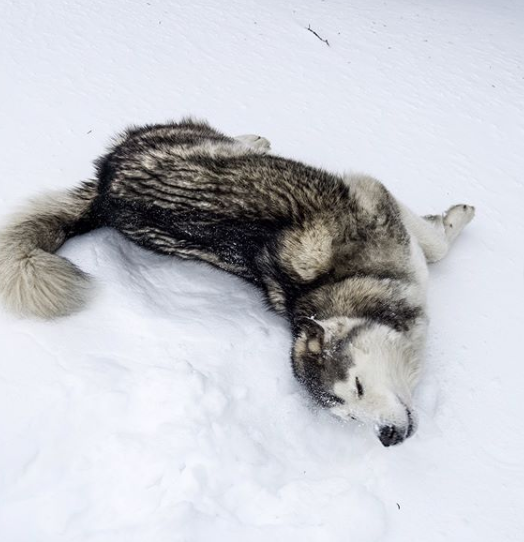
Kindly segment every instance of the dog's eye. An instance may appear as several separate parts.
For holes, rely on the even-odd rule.
[[[363,387],[358,378],[357,376],[355,379],[356,388],[358,397],[360,398],[363,396],[364,392]]]

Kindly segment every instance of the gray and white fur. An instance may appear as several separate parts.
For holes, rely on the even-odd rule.
[[[426,332],[426,298],[427,264],[443,258],[454,240],[474,215],[473,206],[455,205],[442,215],[419,217],[397,201],[378,180],[362,175],[339,176],[304,164],[270,154],[268,140],[254,135],[227,137],[204,122],[185,118],[181,122],[130,128],[118,138],[106,154],[96,162],[96,178],[67,191],[44,195],[14,216],[0,235],[0,298],[8,309],[19,315],[53,318],[73,313],[84,305],[92,290],[89,277],[69,261],[54,253],[67,239],[99,227],[112,227],[142,247],[164,254],[200,260],[248,280],[263,292],[269,306],[289,320],[293,334],[292,363],[294,374],[315,402],[343,419],[356,419],[372,425],[384,446],[400,443],[415,431],[411,394],[418,378]]]

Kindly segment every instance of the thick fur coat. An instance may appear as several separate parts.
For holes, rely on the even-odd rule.
[[[268,153],[270,142],[257,136],[228,137],[203,122],[186,119],[176,123],[128,129],[96,163],[96,177],[67,192],[43,196],[13,218],[0,235],[0,295],[5,305],[18,314],[48,318],[69,314],[83,306],[90,292],[89,278],[72,263],[53,253],[69,238],[100,227],[113,227],[136,244],[163,254],[200,260],[243,278],[262,290],[270,307],[289,320],[294,338],[292,362],[295,375],[317,403],[343,418],[354,418],[373,424],[384,445],[399,443],[415,431],[410,395],[417,378],[426,327],[425,292],[428,262],[443,258],[451,242],[473,216],[473,208],[462,205],[451,208],[445,215],[420,218],[398,203],[380,182],[366,176],[341,176]]]

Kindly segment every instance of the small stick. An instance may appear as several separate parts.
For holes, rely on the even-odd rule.
[[[308,25],[308,26],[307,30],[314,34],[318,39],[326,44],[327,44],[328,47],[330,47],[329,41],[326,39],[324,39],[316,32]]]

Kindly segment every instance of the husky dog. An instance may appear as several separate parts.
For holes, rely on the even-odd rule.
[[[292,160],[269,154],[269,141],[254,134],[230,138],[202,121],[185,119],[178,123],[130,128],[118,138],[106,154],[96,162],[96,179],[85,182],[74,189],[38,197],[27,209],[14,216],[0,235],[0,297],[8,308],[21,315],[52,318],[72,313],[83,306],[90,293],[90,278],[68,260],[54,254],[67,239],[100,227],[112,227],[139,245],[159,253],[203,261],[249,281],[263,292],[270,307],[289,320],[293,334],[292,363],[294,374],[315,402],[343,419],[356,419],[373,426],[383,446],[398,444],[415,432],[411,395],[419,373],[427,323],[426,302],[427,263],[443,259],[455,238],[474,215],[474,207],[456,204],[442,215],[419,217],[396,200],[379,181],[364,175],[339,176]]]

